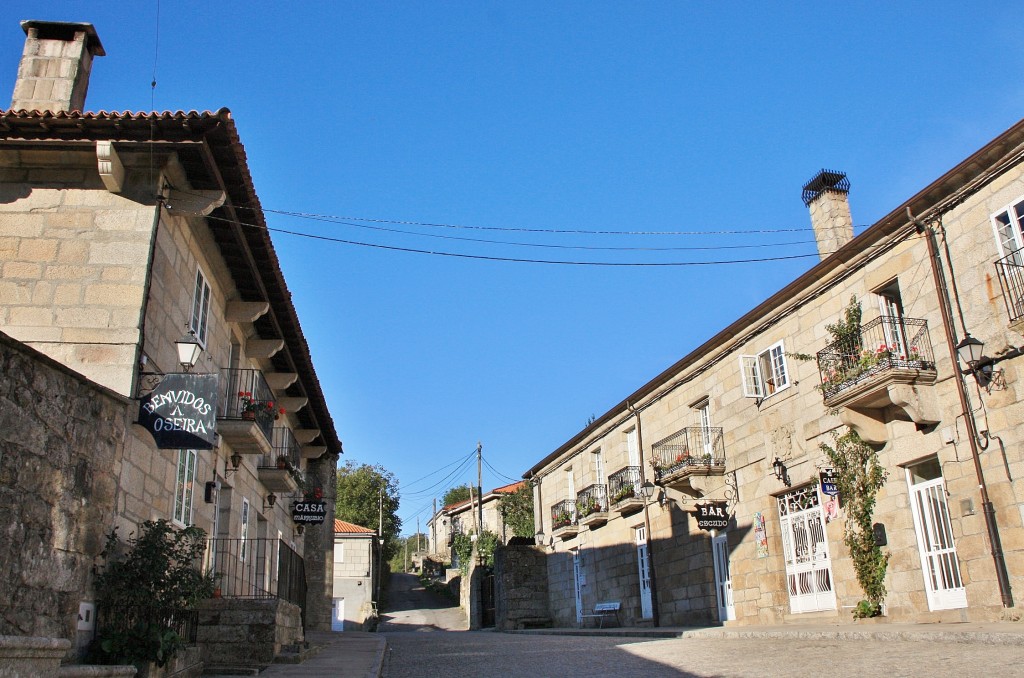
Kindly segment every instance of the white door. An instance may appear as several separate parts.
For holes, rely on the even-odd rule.
[[[836,609],[836,601],[823,513],[818,492],[816,486],[808,486],[778,497],[781,530],[786,566],[788,589],[792,613],[797,613]]]
[[[731,576],[730,572],[727,533],[715,535],[712,540],[716,585],[716,589],[720,621],[735,620],[735,610],[731,585]]]
[[[636,537],[640,590],[641,612],[641,618],[648,619],[653,617],[653,608],[648,543],[646,537],[646,527],[640,527],[635,530]]]
[[[700,442],[702,449],[700,454],[709,455],[714,455],[714,449],[711,428],[711,423],[709,402],[704,402],[697,408],[698,424],[701,439]]]
[[[576,612],[577,624],[582,626],[583,612],[582,587],[586,584],[582,570],[581,556],[579,550],[573,550],[573,561],[574,581]]]
[[[332,631],[340,632],[344,631],[345,611],[344,598],[336,598],[333,602],[332,627]]]
[[[946,498],[946,492],[938,460],[934,459],[907,469],[907,477],[911,492],[911,505],[922,565],[929,610],[965,608],[967,604],[966,594],[959,567]]]
[[[640,456],[636,428],[627,431],[626,436],[626,443],[629,462],[629,466],[638,467],[640,466]]]
[[[883,316],[883,330],[888,350],[893,352],[892,359],[904,359],[908,355],[905,329],[903,325],[902,305],[898,287],[892,286],[878,294],[881,315]],[[872,350],[878,347],[866,347]]]

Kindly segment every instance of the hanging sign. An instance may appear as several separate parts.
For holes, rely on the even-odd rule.
[[[819,475],[821,491],[826,495],[835,497],[839,495],[836,471],[833,468],[827,467],[820,470]]]
[[[175,373],[165,375],[151,392],[141,398],[137,423],[145,428],[153,437],[159,449],[211,449],[215,446],[218,381],[218,374],[197,374]]]
[[[695,517],[699,528],[703,530],[724,529],[728,526],[729,518],[726,501],[720,502],[712,502],[705,504],[696,505]]]
[[[292,503],[292,518],[295,523],[312,524],[321,524],[325,521],[326,515],[326,502],[322,501],[297,501]]]

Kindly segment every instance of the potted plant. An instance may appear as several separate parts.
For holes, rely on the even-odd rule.
[[[238,391],[238,397],[241,404],[240,413],[242,419],[252,421],[256,419],[257,412],[260,408],[259,402],[254,399],[251,392],[243,391]]]

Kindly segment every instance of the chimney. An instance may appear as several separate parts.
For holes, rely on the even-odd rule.
[[[82,111],[84,106],[93,57],[105,55],[103,47],[92,24],[37,21],[22,21],[21,25],[27,36],[11,103],[11,110],[58,111]]]
[[[853,238],[853,224],[848,198],[850,183],[845,173],[823,169],[803,186],[802,198],[804,203],[809,209],[820,257],[823,260],[843,246]]]

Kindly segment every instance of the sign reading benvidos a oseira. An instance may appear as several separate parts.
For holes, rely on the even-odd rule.
[[[149,431],[160,449],[186,448],[191,449],[210,449],[214,447],[216,431],[217,396],[218,374],[192,374],[176,373],[164,375],[155,389],[141,398],[138,423]]]
[[[300,523],[321,524],[325,521],[326,513],[326,502],[322,501],[303,501],[295,501],[292,506],[292,518],[295,523]]]
[[[705,504],[700,504],[695,506],[696,510],[694,514],[697,521],[698,528],[703,530],[724,529],[728,526],[729,518],[727,511],[727,504],[724,502],[712,502]]]

